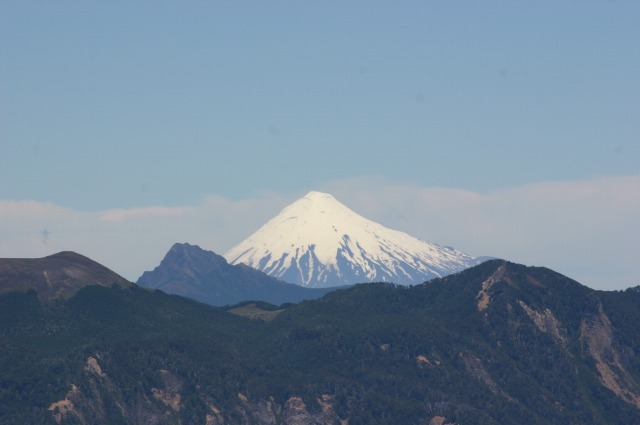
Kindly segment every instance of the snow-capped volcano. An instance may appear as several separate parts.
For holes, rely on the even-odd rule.
[[[224,256],[230,264],[244,263],[284,281],[310,287],[324,287],[366,282],[383,281],[405,284],[421,283],[432,278],[445,276],[480,263],[487,258],[477,259],[455,249],[421,241],[405,233],[387,228],[357,214],[328,194],[310,191],[307,195],[288,206],[248,238],[225,253]]]

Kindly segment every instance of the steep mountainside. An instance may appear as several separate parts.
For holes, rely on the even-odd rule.
[[[418,284],[435,277],[441,277],[478,264],[488,258],[473,258],[455,249],[421,241],[405,233],[389,229],[355,213],[327,193],[311,192],[304,197],[290,205],[248,238],[224,254],[225,258],[232,264],[243,263],[285,281],[311,287],[325,287],[368,282],[383,281],[405,284]]]
[[[117,285],[126,287],[132,284],[127,280],[98,263],[77,253],[65,251],[44,258],[34,259],[0,259],[0,294],[18,290],[26,291],[30,289],[36,290],[40,299],[46,302],[60,298],[68,298],[72,296],[80,289],[86,286],[93,285],[108,286]]]
[[[13,292],[0,296],[0,417],[2,424],[48,423],[53,424],[350,424],[464,424],[519,425],[640,423],[640,287],[622,292],[596,292],[548,269],[526,267],[495,259],[446,278],[411,287],[383,283],[360,285],[327,294],[324,298],[295,304],[266,321],[245,319],[222,310],[135,286],[129,288],[89,286],[68,300],[43,307],[34,293]]]
[[[148,288],[159,289],[170,294],[176,294],[215,306],[229,305],[249,300],[264,301],[275,304],[320,298],[330,290],[305,288],[283,282],[243,264],[230,266],[222,256],[185,243],[173,245],[159,266],[152,271],[147,271],[138,279],[137,284]]]

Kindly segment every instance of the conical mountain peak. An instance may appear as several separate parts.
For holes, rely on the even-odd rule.
[[[363,217],[351,210],[329,194],[313,191],[288,206],[248,238],[228,251],[224,256],[232,264],[244,263],[282,280],[307,286],[322,287],[373,281],[390,281],[403,284],[413,284],[455,272],[478,263],[473,258],[457,250],[421,241],[405,233],[387,228]]]
[[[322,200],[330,200],[335,201],[335,199],[331,194],[315,191],[310,191],[301,199],[305,199],[313,201]]]
[[[331,195],[326,193],[311,191],[297,201],[287,207],[282,211],[291,214],[305,215],[308,214],[338,214],[340,213],[345,214],[354,213],[342,204]]]

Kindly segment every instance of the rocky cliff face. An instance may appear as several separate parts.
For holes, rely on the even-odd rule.
[[[111,377],[103,371],[99,360],[101,355],[97,354],[87,358],[82,377],[80,382],[71,384],[64,398],[52,403],[48,408],[54,421],[58,424],[106,425],[111,423],[171,425],[184,423],[183,392],[184,382],[176,375],[167,370],[162,369],[155,371],[160,385],[147,388],[144,394],[128,397]],[[348,418],[341,418],[333,411],[334,395],[323,394],[315,400],[321,408],[311,412],[300,396],[292,396],[282,403],[277,403],[273,397],[266,399],[251,399],[245,394],[238,392],[232,405],[225,401],[226,408],[212,395],[196,391],[195,397],[192,393],[191,398],[197,398],[201,405],[205,406],[204,419],[199,422],[203,425],[223,425],[227,424],[248,425],[345,425],[349,423]]]
[[[51,404],[48,409],[56,423],[62,425],[69,424],[96,425],[118,423],[148,425],[176,425],[184,423],[181,389],[184,384],[177,376],[166,370],[158,370],[156,373],[160,380],[159,388],[150,387],[144,397],[127,398],[107,374],[102,371],[97,357],[88,357],[86,364],[83,389],[72,383],[64,398]],[[197,396],[206,407],[203,420],[199,422],[190,420],[189,424],[214,425],[349,425],[349,417],[342,418],[334,411],[335,395],[323,394],[317,397],[315,401],[320,408],[310,410],[301,396],[291,396],[282,403],[276,402],[274,398],[252,400],[242,393],[237,393],[235,402],[232,406],[225,409],[212,396],[200,392]],[[436,415],[426,422],[430,425],[457,425],[445,417]],[[114,409],[108,403],[114,403],[118,409]]]

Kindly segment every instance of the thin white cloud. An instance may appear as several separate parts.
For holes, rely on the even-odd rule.
[[[51,204],[33,201],[0,201],[0,258],[30,258],[41,257],[65,250],[76,251],[93,259],[134,281],[144,272],[157,266],[173,243],[180,242],[192,243],[221,254],[248,235],[272,215],[276,214],[289,200],[278,195],[262,193],[254,199],[235,201],[216,195],[208,196],[198,205],[182,207],[152,207],[108,210],[96,212],[77,211]]]
[[[620,288],[640,284],[640,251],[637,246],[640,235],[640,176],[594,178],[590,180],[570,182],[545,182],[500,190],[486,194],[476,193],[457,189],[421,187],[410,182],[391,182],[378,177],[359,178],[328,183],[325,188],[355,210],[365,216],[428,241],[454,246],[473,255],[491,255],[531,265],[546,266],[561,272],[587,285],[598,288]]]
[[[135,219],[146,219],[154,217],[175,217],[185,215],[191,209],[188,207],[161,207],[152,207],[108,210],[101,213],[100,218],[105,221],[114,222],[119,222],[119,223]]]
[[[388,227],[404,231],[426,241],[453,246],[472,255],[491,255],[526,264],[549,267],[592,287],[604,289],[617,289],[640,284],[640,255],[637,246],[640,235],[640,176],[595,178],[591,180],[571,182],[546,182],[505,189],[485,194],[460,189],[423,187],[411,182],[391,181],[374,175],[357,178],[331,181],[310,189],[330,192],[353,210]],[[305,193],[289,194],[263,192],[250,199],[233,200],[217,195],[206,196],[198,205],[179,207],[153,207],[109,210],[98,212],[81,212],[48,203],[32,201],[0,201],[0,257],[40,257],[64,250],[73,250],[88,256],[134,281],[145,271],[155,268],[174,242],[189,242],[221,254],[248,236],[288,204]]]

